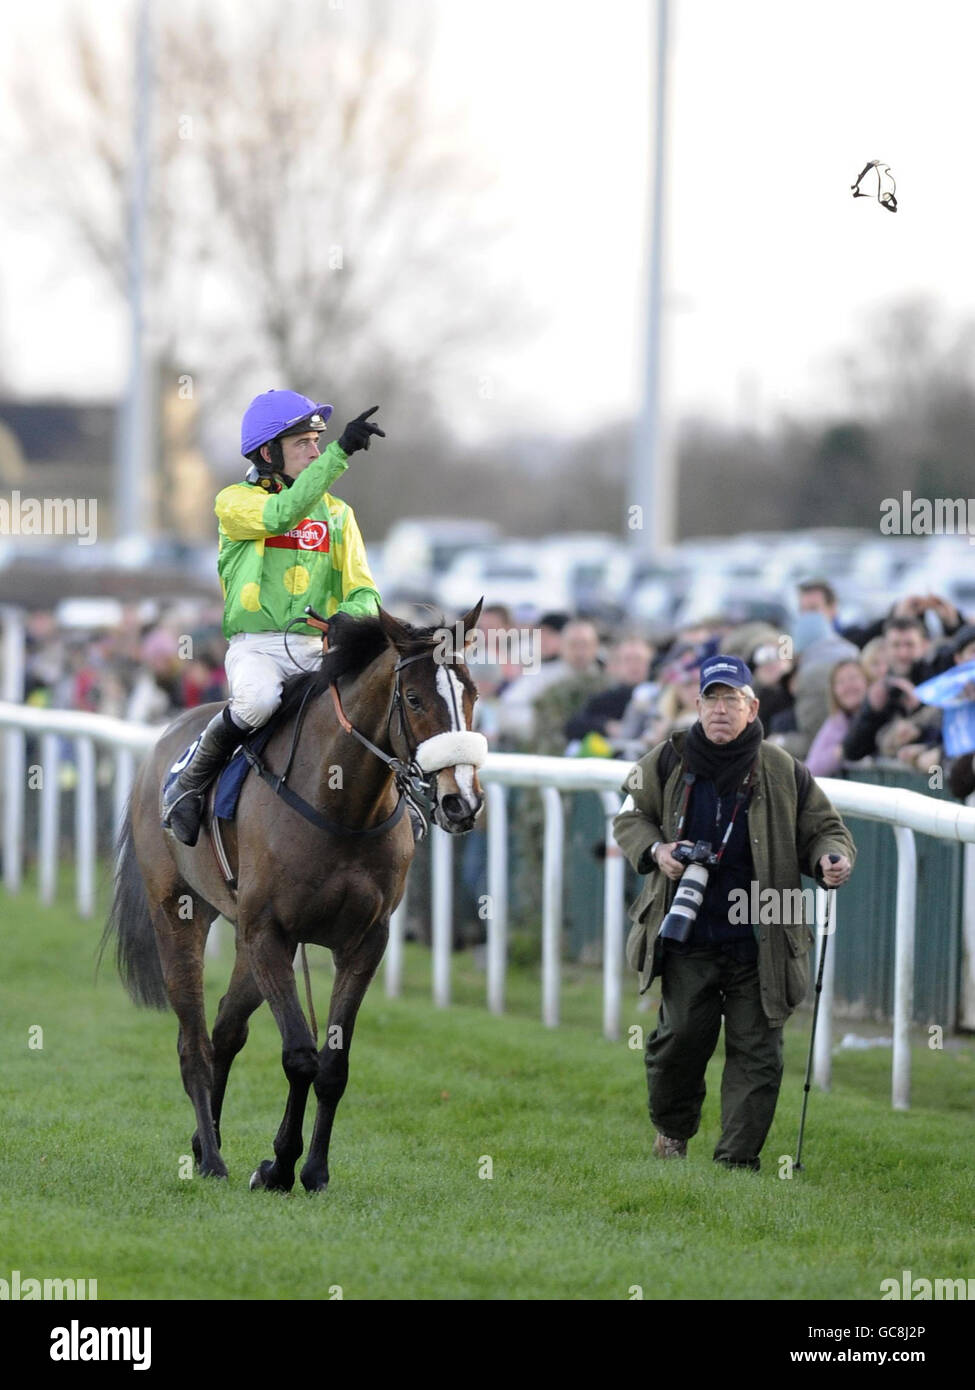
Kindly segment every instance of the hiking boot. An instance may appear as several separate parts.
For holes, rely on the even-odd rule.
[[[228,705],[213,718],[205,729],[193,756],[164,793],[161,805],[162,823],[182,843],[191,847],[197,843],[204,806],[204,793],[232,753],[251,730],[241,728],[231,720]]]
[[[658,1158],[687,1158],[687,1140],[672,1138],[658,1132],[652,1148],[653,1155]]]

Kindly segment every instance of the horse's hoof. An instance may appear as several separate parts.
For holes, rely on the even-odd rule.
[[[200,1161],[199,1166],[200,1176],[208,1178],[216,1178],[227,1179],[229,1171],[218,1153],[214,1158],[206,1162]]]
[[[293,1185],[293,1177],[291,1183],[286,1185],[270,1178],[275,1165],[273,1160],[264,1160],[251,1176],[249,1186],[250,1190],[264,1189],[274,1191],[290,1192]]]
[[[307,1192],[312,1193],[327,1191],[329,1180],[328,1174],[312,1173],[307,1174],[303,1172],[301,1175],[301,1182]]]
[[[272,1166],[272,1161],[266,1160],[261,1163],[259,1167],[251,1176],[249,1184],[249,1190],[257,1190],[266,1187],[265,1177]]]

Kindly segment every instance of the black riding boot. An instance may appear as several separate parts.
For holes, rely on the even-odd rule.
[[[162,801],[162,824],[182,843],[192,847],[196,844],[203,813],[204,793],[236,747],[252,731],[238,727],[231,718],[228,705],[210,721],[191,760],[171,784]]]

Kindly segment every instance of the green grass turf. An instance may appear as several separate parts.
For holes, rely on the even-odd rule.
[[[223,1126],[228,1183],[178,1176],[194,1123],[178,1074],[175,1017],[135,1010],[107,961],[96,983],[92,963],[102,923],[79,921],[67,899],[45,909],[27,892],[2,898],[0,1217],[0,1276],[96,1278],[100,1299],[327,1299],[338,1285],[345,1299],[627,1299],[636,1285],[646,1298],[879,1299],[881,1280],[911,1268],[916,1277],[963,1277],[972,1273],[972,1154],[975,1150],[975,1047],[966,1041],[932,1052],[919,1032],[913,1055],[913,1109],[901,1114],[890,1109],[890,1051],[843,1053],[835,1059],[833,1092],[811,1094],[802,1174],[780,1179],[778,1157],[795,1151],[810,1015],[802,1015],[787,1028],[787,1073],[760,1175],[721,1170],[710,1160],[717,1134],[721,1047],[711,1069],[702,1127],[685,1163],[652,1160],[641,1051],[628,1047],[628,1028],[652,1026],[653,1013],[640,1011],[628,976],[622,1041],[602,1039],[599,973],[565,967],[564,1025],[553,1031],[540,1025],[538,971],[514,971],[504,1018],[485,1011],[483,976],[468,954],[454,959],[454,1005],[443,1011],[431,1006],[428,953],[409,947],[404,997],[388,1001],[380,974],[365,999],[351,1055],[351,1080],[336,1121],[327,1194],[249,1192],[249,1174],[270,1149],[285,1099],[279,1037],[266,1007],[259,1011],[231,1077]],[[230,939],[207,977],[209,1018],[229,976]],[[324,1018],[330,971],[326,952],[311,951],[317,1010]],[[43,1049],[28,1048],[30,1026],[43,1027]]]

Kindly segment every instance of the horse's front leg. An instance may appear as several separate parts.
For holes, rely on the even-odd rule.
[[[294,1185],[295,1165],[303,1149],[302,1127],[308,1092],[318,1070],[318,1057],[313,1036],[299,1004],[293,966],[294,943],[287,938],[276,923],[266,922],[246,934],[247,949],[252,973],[277,1022],[282,1038],[282,1065],[289,1084],[289,1094],[283,1118],[274,1141],[275,1160],[264,1160],[251,1177],[250,1187],[290,1191]]]
[[[347,1084],[349,1050],[358,1009],[385,950],[388,937],[388,921],[374,924],[354,950],[345,953],[333,952],[336,974],[331,998],[326,1039],[319,1056],[319,1064],[314,1083],[318,1103],[315,1124],[307,1158],[301,1172],[301,1182],[308,1191],[323,1191],[329,1182],[328,1153],[332,1128],[337,1107]]]

